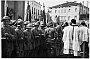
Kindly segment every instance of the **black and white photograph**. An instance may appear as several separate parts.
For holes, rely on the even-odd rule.
[[[89,12],[90,2],[87,0],[51,0],[0,0],[1,4],[1,40],[1,58],[89,58],[89,46],[90,48],[89,37],[90,30],[89,27],[90,27]]]

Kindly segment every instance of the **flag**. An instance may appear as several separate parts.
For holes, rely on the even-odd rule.
[[[31,12],[30,8],[29,1],[28,1],[27,5],[28,4],[26,12],[27,13],[26,16],[26,21],[30,21],[31,23]]]
[[[49,14],[49,10],[47,13],[47,23],[52,21],[52,20]]]
[[[43,5],[43,15],[44,23],[46,26],[46,20],[45,9],[44,2]]]
[[[4,3],[5,10],[4,8],[5,16],[9,16],[9,15],[8,11],[9,12],[8,8],[9,10],[8,5],[6,0],[5,1],[5,5]]]
[[[59,17],[60,16],[57,16],[56,21],[58,24],[60,22]]]

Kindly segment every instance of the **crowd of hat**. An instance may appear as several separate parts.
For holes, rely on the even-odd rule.
[[[14,20],[10,20],[10,17],[6,16],[5,15],[1,21],[2,21],[2,22],[6,20],[9,20],[11,25],[16,25],[17,23],[17,26],[21,26],[19,25],[22,24],[27,25],[26,28],[30,28],[35,26],[39,26],[39,24],[42,28],[43,27],[45,26],[44,22],[39,22],[39,21],[31,23],[28,21],[23,21],[22,19]],[[52,26],[54,22],[48,22],[46,26],[48,27]],[[74,19],[72,19],[70,23],[76,24],[76,20]],[[82,20],[81,25],[86,25],[85,21],[83,21]],[[68,25],[68,22],[65,22],[64,25]],[[62,26],[63,26],[63,25],[62,24]]]

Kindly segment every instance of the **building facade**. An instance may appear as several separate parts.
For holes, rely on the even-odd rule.
[[[33,0],[31,1],[29,1],[30,8],[31,12],[31,21],[34,21],[35,19],[39,19],[40,14],[41,10],[41,6],[43,6],[39,3],[41,2],[37,2]],[[28,1],[25,1],[25,14],[26,16],[27,4]]]
[[[7,0],[8,10],[9,16],[10,16],[12,20],[17,20],[19,15],[20,16],[21,16],[24,21],[24,11],[25,5],[24,7],[25,3],[24,1],[9,1]],[[5,16],[5,1],[3,0],[1,2],[1,17]]]
[[[76,20],[78,23],[80,19],[80,15],[83,14],[87,14],[85,13],[89,14],[89,8],[88,8],[80,3],[72,2],[68,2],[58,5],[50,7],[49,8],[50,13],[49,13],[52,18],[52,19],[55,23],[57,21],[55,20],[58,16],[60,21],[65,21],[70,22],[72,18],[73,19],[77,19]]]
[[[8,8],[12,10],[13,12],[11,16],[10,14],[11,19],[13,20],[17,20],[19,15],[20,16],[21,16],[23,21],[24,19],[25,21],[26,16],[27,4],[28,6],[27,2],[29,1],[11,1],[7,0],[7,2]],[[39,19],[40,14],[41,10],[41,6],[42,6],[40,3],[33,0],[32,1],[30,0],[29,2],[30,6],[31,14],[32,19],[31,17],[32,21],[36,19]],[[2,0],[1,3],[1,17],[5,16],[5,0]],[[10,12],[11,12],[11,11],[10,10]]]

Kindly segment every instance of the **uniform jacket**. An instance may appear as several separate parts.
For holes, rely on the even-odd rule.
[[[24,37],[24,35],[23,30],[21,30],[17,28],[15,29],[17,36],[18,39],[23,39]]]
[[[9,35],[9,39],[15,39],[16,37],[16,33],[14,29],[15,28],[13,28],[10,26],[4,27],[4,25],[1,29],[2,34],[1,32],[3,38],[4,36],[5,38],[5,33],[8,33]]]

